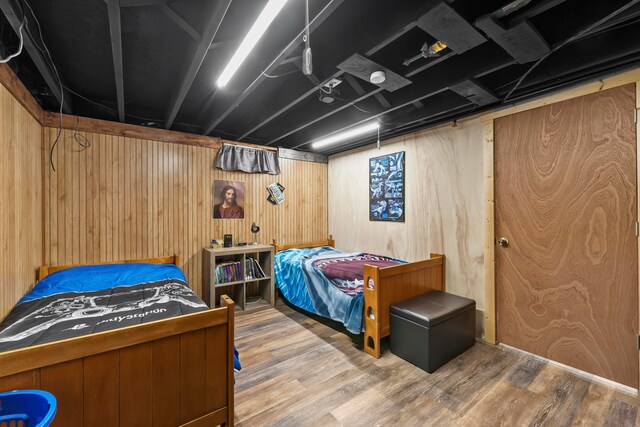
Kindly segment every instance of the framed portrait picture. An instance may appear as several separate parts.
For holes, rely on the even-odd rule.
[[[245,188],[243,182],[233,181],[214,180],[213,191],[213,219],[244,219],[244,206]]]
[[[391,154],[372,158],[369,159],[369,196],[370,203],[369,212],[371,221],[381,221],[404,222],[405,218],[404,165],[404,151]]]

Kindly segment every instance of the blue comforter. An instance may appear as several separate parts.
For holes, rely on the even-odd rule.
[[[76,267],[52,273],[37,284],[31,292],[21,299],[0,326],[0,352],[87,334],[206,310],[207,305],[188,288],[184,274],[176,265],[132,263],[128,264],[112,264]],[[240,364],[236,353],[234,363],[235,369],[240,369]]]
[[[386,266],[403,262],[394,259],[356,252],[350,253],[338,251],[330,247],[326,246],[317,248],[293,249],[283,251],[276,254],[274,263],[276,284],[286,299],[296,306],[314,314],[329,318],[343,323],[349,332],[357,334],[361,333],[364,327],[363,318],[364,295],[362,291],[362,285],[363,274],[361,265],[359,278],[355,280],[350,280],[330,278],[325,274],[336,262],[344,262],[363,263],[366,258],[366,263],[374,265]]]
[[[180,268],[172,264],[157,264],[132,263],[128,264],[112,264],[81,266],[59,271],[51,274],[38,283],[31,291],[20,300],[18,304],[48,296],[68,292],[76,292],[80,293],[94,291],[99,291],[122,286],[129,286],[162,280],[176,279],[186,283],[186,279]]]

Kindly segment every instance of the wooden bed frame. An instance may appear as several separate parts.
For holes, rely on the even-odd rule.
[[[381,357],[380,340],[390,334],[390,305],[431,291],[445,291],[445,255],[432,253],[430,259],[382,268],[366,265],[364,269],[364,304],[365,334],[364,351],[377,358]],[[326,240],[306,243],[279,245],[274,240],[275,252],[293,248],[305,248],[321,246],[330,246],[335,247],[335,242],[331,236]]]
[[[234,416],[233,382],[234,302],[223,294],[220,308],[16,350],[0,353],[0,391],[19,389],[41,389],[49,391],[56,396],[59,406],[52,426],[183,426],[196,427],[223,424],[233,426]],[[177,255],[170,257],[123,261],[126,262],[175,263],[181,258]],[[53,267],[44,265],[39,271],[40,279],[53,272],[74,266]]]

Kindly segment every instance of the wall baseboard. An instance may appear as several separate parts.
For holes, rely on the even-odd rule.
[[[577,376],[586,380],[606,386],[615,389],[615,390],[635,397],[639,396],[638,390],[631,387],[587,372],[540,356],[505,344],[499,343],[498,346],[508,350],[510,350],[521,353],[560,368]]]

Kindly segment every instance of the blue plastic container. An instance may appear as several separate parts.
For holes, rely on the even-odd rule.
[[[9,426],[12,421],[16,422],[15,426],[21,421],[25,427],[45,427],[50,425],[55,415],[57,407],[57,403],[55,397],[49,392],[38,390],[16,390],[10,392],[0,393],[0,427]]]

